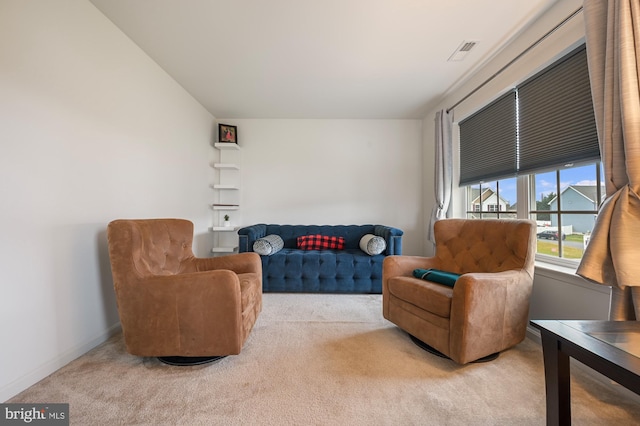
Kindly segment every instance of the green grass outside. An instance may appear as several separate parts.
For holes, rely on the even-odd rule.
[[[537,253],[558,257],[559,255],[559,246],[558,241],[548,240],[537,240]],[[581,248],[569,247],[563,245],[563,258],[572,259],[580,259],[585,251]],[[583,237],[581,234],[570,234],[572,235],[567,235],[565,241],[583,242]]]
[[[583,242],[583,235],[581,234],[569,234],[571,235],[567,235],[565,241]]]

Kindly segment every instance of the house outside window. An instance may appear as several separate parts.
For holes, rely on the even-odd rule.
[[[516,218],[516,212],[515,200],[516,194],[516,179],[506,179],[504,180],[467,186],[467,217],[480,219],[485,218]]]

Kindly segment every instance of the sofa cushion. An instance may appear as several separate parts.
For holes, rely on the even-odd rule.
[[[253,251],[261,255],[271,255],[277,252],[283,248],[284,244],[283,239],[278,235],[272,234],[258,239],[254,242],[253,247]]]
[[[381,284],[383,255],[369,256],[359,249],[329,250],[307,250],[290,249],[286,247],[272,256],[261,256],[264,274],[263,291],[276,292],[323,292],[336,293],[380,293],[383,288]]]
[[[361,250],[370,255],[377,255],[382,253],[386,248],[386,242],[382,237],[371,234],[365,234],[360,240],[360,245]]]
[[[344,237],[321,235],[317,234],[315,235],[311,235],[301,236],[297,238],[297,248],[303,250],[312,250],[335,249],[340,250],[344,249]]]

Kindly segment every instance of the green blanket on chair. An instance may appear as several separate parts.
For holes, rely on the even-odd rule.
[[[453,273],[439,270],[435,269],[415,269],[412,274],[417,278],[434,282],[449,286],[450,287],[454,287],[455,283],[460,276],[460,274]]]

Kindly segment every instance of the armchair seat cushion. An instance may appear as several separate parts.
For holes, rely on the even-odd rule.
[[[453,294],[453,288],[446,286],[437,284],[414,277],[394,277],[388,281],[389,293],[401,300],[408,301],[418,307],[442,318],[449,318],[451,311],[451,302]]]

